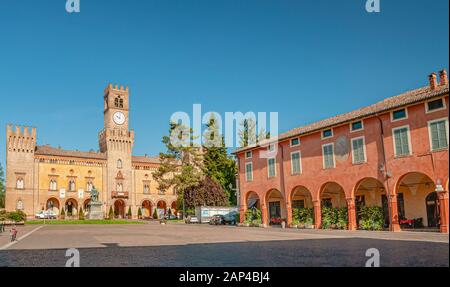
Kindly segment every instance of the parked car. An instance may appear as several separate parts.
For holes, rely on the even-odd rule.
[[[48,210],[50,211],[41,211],[35,215],[35,218],[40,219],[55,219],[57,218],[57,214],[55,212]]]
[[[188,216],[186,219],[186,224],[189,224],[200,223],[199,219],[197,218],[199,217],[193,216]]]
[[[210,220],[209,224],[214,225],[227,225],[225,224],[235,225],[236,223],[235,218],[229,217],[222,215],[214,215]]]

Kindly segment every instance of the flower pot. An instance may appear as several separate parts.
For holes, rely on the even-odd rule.
[[[286,222],[282,221],[284,222],[281,222],[281,226],[283,230],[284,229],[286,228]]]
[[[306,227],[304,228],[309,229],[314,229],[314,225],[310,224],[308,224],[304,226]]]
[[[296,229],[298,229],[298,225],[291,225],[291,228]]]
[[[248,223],[244,223],[245,228],[246,227],[250,227],[250,224]]]
[[[305,224],[303,223],[302,223],[298,225],[298,229],[304,229],[305,228]]]

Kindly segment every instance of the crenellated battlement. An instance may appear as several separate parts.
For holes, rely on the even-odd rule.
[[[113,91],[117,93],[118,92],[124,94],[128,94],[129,92],[129,88],[128,86],[124,87],[123,85],[113,85],[111,82],[106,89],[105,87],[104,94],[105,96],[109,94],[109,92]]]
[[[7,152],[17,152],[34,153],[36,144],[36,138],[37,132],[35,127],[24,126],[8,124],[7,127],[7,133],[6,137],[7,143]]]

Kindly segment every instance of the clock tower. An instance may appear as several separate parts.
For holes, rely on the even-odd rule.
[[[134,131],[129,129],[129,89],[122,87],[110,85],[104,90],[104,130],[99,133],[99,144],[101,153],[106,153],[107,159],[106,186],[105,198],[100,200],[106,201],[107,206],[119,207],[123,208],[131,204],[132,188],[132,151],[134,143]],[[123,210],[117,210],[118,214],[123,213]]]

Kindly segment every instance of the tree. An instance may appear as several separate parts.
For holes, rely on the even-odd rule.
[[[265,129],[266,128],[261,127],[258,133],[257,128],[257,124],[254,118],[250,117],[246,119],[244,119],[241,123],[241,127],[238,134],[239,134],[239,146],[242,147],[246,147],[254,145],[266,139],[270,139],[270,131],[268,134]]]
[[[85,215],[82,207],[80,207],[79,214],[79,220],[85,220]]]
[[[200,186],[190,188],[185,191],[185,202],[187,207],[191,209],[195,208],[197,206],[223,206],[228,204],[228,199],[221,185],[214,180],[207,176],[206,176],[199,185]]]
[[[129,219],[133,218],[132,217],[132,212],[131,207],[130,205],[127,213],[128,220]]]
[[[221,185],[228,201],[226,205],[230,205],[236,204],[236,196],[232,189],[236,182],[236,178],[237,168],[234,159],[229,156],[225,144],[224,136],[220,134],[217,122],[213,114],[212,114],[208,123],[206,126],[206,130],[204,134],[204,152],[203,156],[204,174]]]
[[[140,208],[138,208],[138,219],[142,219],[142,209]]]
[[[109,213],[108,212],[108,217],[111,221],[114,217],[114,212],[112,206],[110,206]]]
[[[0,208],[5,208],[5,192],[6,192],[5,188],[5,184],[4,173],[2,165],[0,163]]]
[[[161,164],[153,175],[153,177],[158,183],[160,190],[167,190],[172,187],[176,190],[179,200],[183,202],[185,190],[198,186],[203,176],[203,165],[201,153],[202,148],[193,145],[194,138],[193,130],[186,127],[180,124],[171,122],[169,130],[169,136],[164,136],[162,141],[168,150],[164,153],[160,153],[159,159]]]

